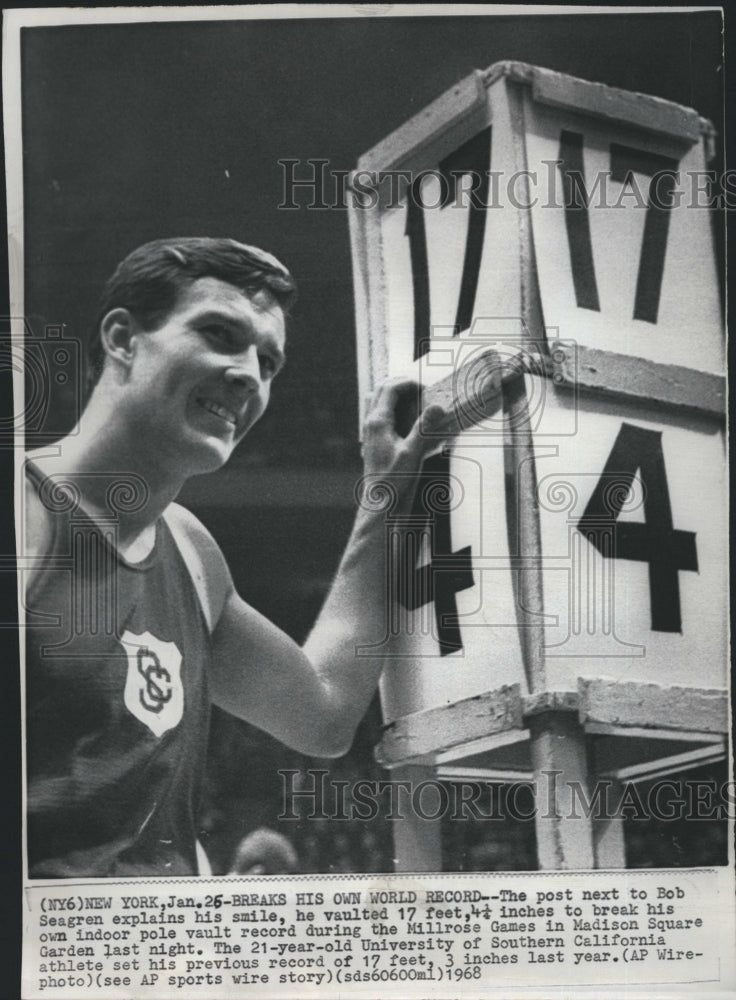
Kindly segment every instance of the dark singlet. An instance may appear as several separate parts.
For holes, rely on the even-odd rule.
[[[128,564],[114,548],[114,524],[96,523],[62,497],[32,462],[26,471],[53,523],[52,543],[26,596],[27,844],[30,877],[44,878],[90,876],[188,875],[196,873],[196,818],[206,754],[210,708],[208,685],[209,636],[192,579],[166,522],[158,520],[154,550],[141,563]]]

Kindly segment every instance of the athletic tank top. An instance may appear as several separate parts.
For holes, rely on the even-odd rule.
[[[210,707],[208,688],[209,635],[191,577],[165,520],[157,521],[154,548],[144,561],[131,565],[115,549],[114,524],[95,523],[79,509],[60,510],[59,495],[36,466],[28,462],[26,471],[53,523],[52,545],[26,596],[27,845],[30,876],[42,878],[92,876],[188,875],[196,873],[196,820],[207,747]]]

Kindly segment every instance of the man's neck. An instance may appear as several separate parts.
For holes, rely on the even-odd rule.
[[[52,448],[30,454],[43,473],[68,483],[78,492],[81,507],[96,521],[114,520],[117,526],[118,544],[122,553],[133,561],[141,560],[154,545],[156,521],[178,494],[186,478],[170,470],[160,457],[151,455],[145,443],[133,441],[130,434],[124,434],[120,422],[95,420],[95,411],[85,411],[78,425]]]

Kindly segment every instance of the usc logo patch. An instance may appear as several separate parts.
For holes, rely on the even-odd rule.
[[[124,696],[124,701],[128,710],[158,737],[178,724],[182,718],[184,701],[181,677],[181,654],[175,643],[163,641],[148,632],[137,635],[126,630],[120,640],[127,654],[128,666]]]

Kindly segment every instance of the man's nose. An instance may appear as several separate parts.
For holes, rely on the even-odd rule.
[[[225,372],[225,378],[231,384],[235,384],[247,389],[249,393],[257,392],[261,384],[260,363],[256,346],[252,345],[232,359]]]

